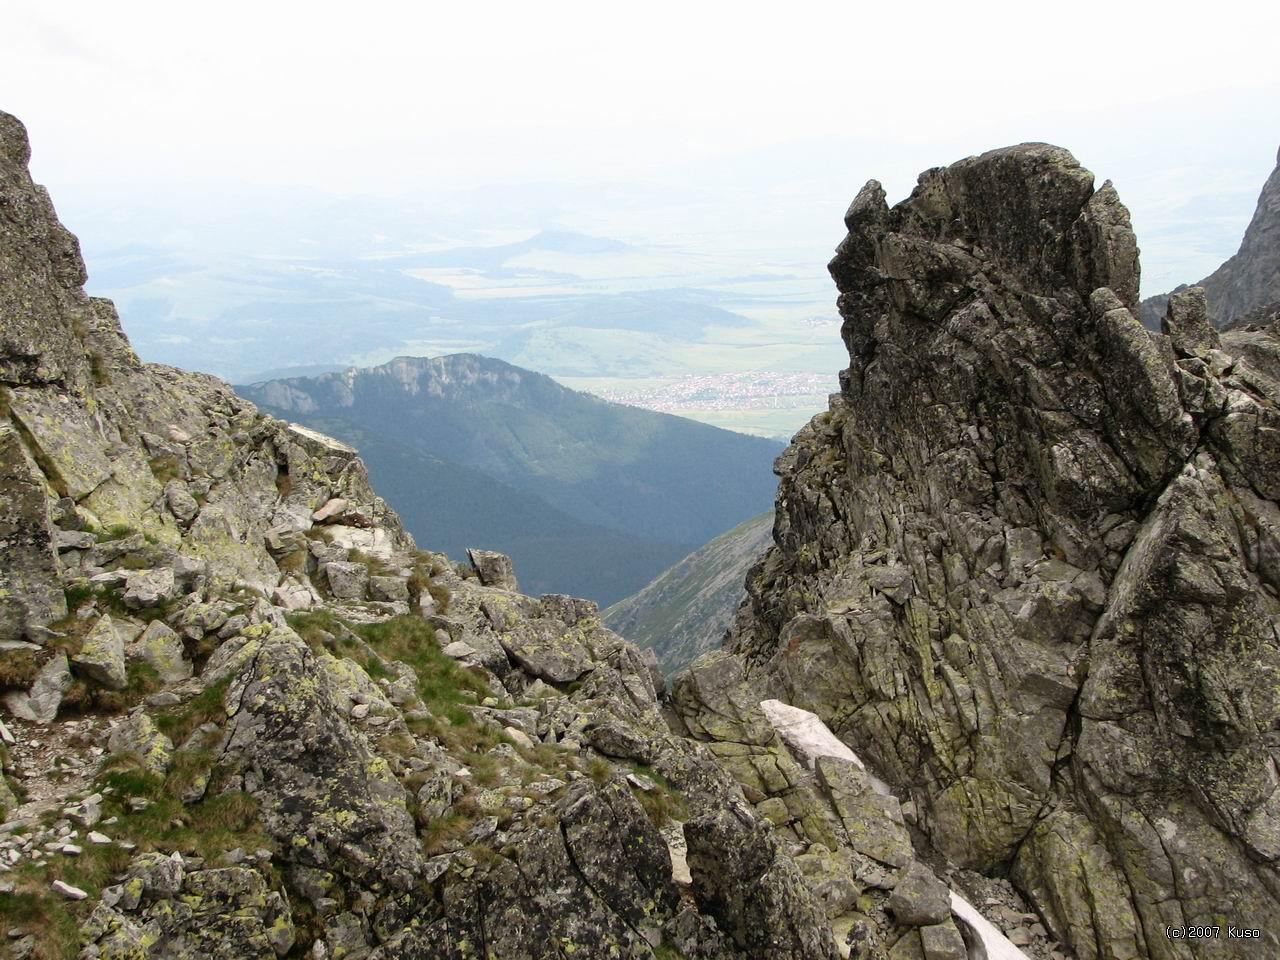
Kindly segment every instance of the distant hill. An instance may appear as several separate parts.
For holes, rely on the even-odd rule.
[[[1280,300],[1280,152],[1277,153],[1277,165],[1263,186],[1254,215],[1245,233],[1239,251],[1197,284],[1205,289],[1210,319],[1215,326],[1225,328]],[[1158,329],[1168,303],[1170,293],[1147,298],[1141,305],[1141,320],[1149,328]],[[1184,289],[1184,284],[1173,291]]]
[[[396,510],[405,526],[418,542],[461,559],[467,546],[481,546],[511,555],[522,590],[534,595],[561,591],[592,599],[605,606],[643,587],[653,575],[685,555],[693,545],[657,541],[582,522],[554,508],[537,497],[495,480],[478,471],[423,452],[340,418],[307,418],[307,424],[358,448],[377,490]]]
[[[607,604],[633,592],[691,549],[769,506],[776,490],[771,464],[783,445],[680,418],[612,403],[564,387],[548,377],[484,356],[461,354],[437,358],[400,358],[373,368],[262,382],[236,389],[270,412],[357,443],[375,481],[415,534],[422,529],[424,543],[444,543],[437,530],[452,529],[458,544],[503,549],[517,561],[517,574],[554,591],[577,593]],[[448,497],[433,491],[433,484],[451,491]]]
[[[770,505],[776,488],[771,466],[782,445],[680,418],[616,404],[566,388],[546,376],[486,357],[459,354],[436,358],[399,358],[380,366],[313,377],[271,381],[238,388],[242,394],[268,410],[291,419],[339,418],[416,449],[476,470],[541,499],[581,521],[672,543],[698,545]]]
[[[718,648],[745,594],[744,582],[749,569],[765,552],[772,541],[773,511],[755,517],[716,537],[667,570],[637,593],[605,610],[605,624],[629,640],[654,649],[665,672],[674,673],[706,651]]]

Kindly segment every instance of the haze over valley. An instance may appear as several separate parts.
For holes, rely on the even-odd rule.
[[[162,3],[17,0],[0,27],[0,652],[0,960],[1244,960],[1280,956],[1280,62],[1280,5],[1071,3],[589,2]]]

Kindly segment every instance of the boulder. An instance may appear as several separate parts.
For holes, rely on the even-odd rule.
[[[796,864],[781,854],[766,825],[746,818],[729,809],[719,809],[694,819],[684,825],[691,893],[701,913],[708,914],[731,942],[745,947],[744,956],[756,958],[778,957],[835,960],[837,953],[826,918],[810,893]]]
[[[327,563],[323,567],[330,591],[336,598],[350,600],[361,600],[365,599],[369,583],[369,570],[364,564],[344,561],[332,561]]]
[[[311,609],[315,602],[315,598],[311,589],[294,581],[286,581],[285,583],[275,588],[272,593],[272,600],[278,606],[290,611]]]
[[[541,597],[539,603],[544,615],[561,621],[567,626],[573,626],[580,620],[599,616],[599,606],[592,601],[561,594],[546,594]]]
[[[5,703],[11,713],[22,719],[41,724],[49,724],[54,720],[63,697],[72,682],[67,655],[62,651],[57,651],[40,669],[30,689],[25,692],[9,692],[5,698]]]
[[[504,554],[472,548],[468,548],[467,553],[482,585],[513,591],[519,590],[510,558]]]
[[[171,513],[180,521],[191,522],[199,512],[199,504],[189,491],[184,483],[176,479],[168,481],[164,488],[165,501]]]
[[[453,778],[447,770],[438,769],[431,772],[425,779],[417,794],[417,820],[423,826],[445,815],[453,801],[454,796],[453,785]]]
[[[387,602],[406,601],[410,598],[406,578],[391,576],[370,576],[369,581],[369,593],[372,599]]]
[[[128,682],[123,640],[109,615],[103,615],[98,620],[83,641],[80,651],[71,658],[71,663],[76,672],[109,689],[123,690]]]
[[[123,598],[126,605],[132,609],[143,609],[154,608],[175,597],[178,591],[174,570],[168,567],[154,568],[156,569],[134,571],[129,574],[124,589]]]
[[[898,801],[886,792],[877,791],[875,780],[859,765],[850,761],[822,755],[816,762],[818,779],[843,825],[852,847],[859,853],[889,867],[904,867],[912,860],[914,853]]]
[[[316,523],[321,523],[330,519],[342,513],[348,507],[348,501],[344,498],[340,497],[336,497],[328,500],[312,514],[312,521]]]
[[[159,731],[151,717],[144,710],[137,710],[126,719],[116,724],[112,729],[108,739],[108,749],[112,754],[135,756],[146,770],[159,774],[165,773],[171,764],[174,745],[168,737]]]
[[[193,671],[192,665],[186,658],[184,646],[177,634],[162,621],[153,619],[140,635],[125,646],[126,659],[142,661],[153,668],[165,683],[175,683],[190,677]]]
[[[528,620],[522,619],[513,624],[513,628],[498,635],[498,641],[509,657],[523,669],[532,675],[551,683],[568,683],[578,679],[591,668],[591,655],[585,646],[571,633],[566,633],[552,622],[544,619]]]
[[[899,923],[918,927],[940,924],[950,918],[950,893],[946,885],[939,880],[927,866],[914,860],[897,882],[891,893],[888,906]]]
[[[104,960],[126,960],[139,956],[176,957],[232,957],[259,960],[274,960],[287,954],[294,945],[295,931],[287,899],[270,887],[260,871],[243,865],[213,869],[184,869],[181,859],[155,854],[139,855],[123,883],[103,890],[103,899],[82,926],[82,934],[93,955]]]
[[[59,530],[55,531],[57,549],[61,552],[75,549],[86,550],[94,546],[96,539],[93,534],[86,531],[72,530]]]
[[[423,862],[405,790],[384,762],[370,753],[366,739],[351,729],[341,710],[333,677],[307,645],[288,629],[275,629],[261,642],[236,682],[244,689],[228,725],[227,759],[241,763],[247,771],[245,789],[257,797],[265,830],[277,839],[288,862],[329,869],[358,885],[381,884],[388,890],[409,891]]]
[[[459,640],[450,642],[442,648],[442,652],[448,657],[459,660],[473,658],[477,657],[477,651],[469,644],[464,641]]]

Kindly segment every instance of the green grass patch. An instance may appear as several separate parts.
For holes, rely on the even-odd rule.
[[[480,677],[459,665],[442,652],[433,627],[419,616],[401,615],[378,623],[358,625],[354,630],[385,659],[398,660],[408,665],[417,677],[417,692],[434,715],[445,718],[454,726],[464,726],[475,722],[463,706],[489,695],[489,688]]]
[[[122,690],[113,690],[76,678],[64,694],[60,709],[65,712],[88,713],[118,713],[126,711],[141,703],[143,699],[163,686],[160,676],[151,665],[137,661],[127,664],[127,684]]]
[[[443,583],[429,580],[425,588],[436,604],[437,610],[442,614],[447,612],[452,599],[452,593],[448,586]]]
[[[103,358],[97,352],[89,351],[90,370],[93,381],[98,386],[105,386],[110,385],[111,379],[109,371]]]
[[[328,610],[315,610],[313,611],[296,611],[286,615],[287,623],[302,639],[314,648],[319,648],[336,640],[345,628],[345,624]]]
[[[348,561],[355,563],[359,563],[365,566],[370,576],[386,576],[394,574],[395,570],[388,565],[386,561],[381,558],[369,555],[357,549],[348,550]]]
[[[99,788],[112,787],[103,804],[105,819],[118,818],[105,831],[117,841],[132,841],[140,852],[151,851],[192,853],[210,860],[235,846],[250,850],[271,845],[260,827],[256,800],[243,792],[228,792],[185,806],[167,787],[164,779],[137,766],[126,758],[110,758],[98,780]],[[82,842],[82,853],[74,858],[55,854],[43,865],[25,864],[8,875],[16,887],[13,894],[0,894],[0,915],[5,918],[5,929],[16,926],[37,936],[35,960],[70,960],[79,954],[78,928],[95,905],[103,887],[115,882],[126,869],[135,854],[114,844],[99,846]],[[66,901],[50,889],[53,881],[59,879],[85,890],[90,898],[79,902]],[[151,802],[143,811],[131,812],[127,800],[141,796]]]
[[[130,537],[134,533],[134,529],[124,524],[114,524],[94,532],[95,538],[98,543],[103,543],[115,541]]]
[[[498,759],[488,752],[471,751],[463,756],[463,760],[467,767],[471,770],[473,782],[482,787],[493,787],[500,781],[502,769]]]
[[[207,780],[216,759],[213,750],[208,748],[177,750],[173,756],[173,762],[165,781],[165,792],[174,796],[181,797],[200,780]]]
[[[673,820],[686,820],[688,815],[683,798],[667,778],[652,768],[643,764],[634,763],[630,765],[636,774],[644,776],[654,783],[654,790],[646,791],[633,786],[632,794],[645,810],[653,825],[660,827]]]
[[[175,745],[180,745],[198,728],[206,722],[225,723],[226,715],[223,700],[231,680],[229,676],[205,687],[197,696],[186,702],[159,711],[153,716],[158,729],[170,738]]]
[[[172,454],[153,458],[148,461],[149,466],[154,477],[162,485],[172,480],[180,478],[180,464],[178,458]]]
[[[67,587],[64,591],[70,613],[66,618],[50,625],[51,629],[61,632],[76,630],[78,624],[83,626],[87,622],[75,617],[75,611],[87,601],[92,601],[98,608],[115,616],[126,616],[132,613],[124,603],[122,591],[117,587],[107,587],[86,582]],[[87,626],[93,625],[91,617]]]
[[[41,665],[33,650],[8,650],[0,652],[0,687],[16,687],[29,688],[39,671]]]
[[[443,852],[446,845],[459,842],[475,824],[475,817],[463,811],[454,808],[442,816],[430,820],[420,831],[423,852],[429,856],[433,856]]]
[[[87,582],[74,584],[65,588],[64,593],[68,609],[75,612],[86,600],[94,599],[96,595],[95,588]]]
[[[375,680],[394,676],[385,664],[391,661],[403,662],[413,671],[417,693],[432,715],[430,719],[410,721],[411,728],[417,735],[434,737],[452,749],[462,752],[486,750],[508,738],[488,725],[479,724],[465,708],[490,695],[489,687],[478,675],[463,667],[442,652],[433,627],[418,615],[400,615],[378,623],[349,625],[328,611],[304,611],[288,615],[288,623],[310,646],[353,660]]]
[[[15,882],[15,892],[11,894],[0,894],[0,917],[4,918],[5,927],[15,927],[36,935],[36,943],[29,960],[70,960],[78,956],[80,912],[50,891],[43,871],[28,868],[17,871],[9,877]]]

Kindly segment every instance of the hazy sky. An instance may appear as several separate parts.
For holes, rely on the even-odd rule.
[[[27,122],[35,148],[32,171],[55,192],[120,181],[225,179],[263,184],[300,184],[338,192],[409,192],[501,182],[595,180],[765,184],[775,197],[803,196],[834,218],[868,176],[881,177],[895,199],[906,193],[919,170],[997,145],[1035,138],[1063,143],[1101,176],[1112,176],[1133,209],[1141,240],[1166,228],[1179,211],[1230,220],[1224,235],[1237,235],[1280,144],[1280,4],[1261,2],[1126,4],[1121,2],[907,3],[590,2],[326,3],[211,3],[11,2],[0,41],[0,106]],[[1191,269],[1172,246],[1156,273]],[[1198,194],[1219,198],[1197,213]],[[1217,258],[1222,239],[1201,260]]]

